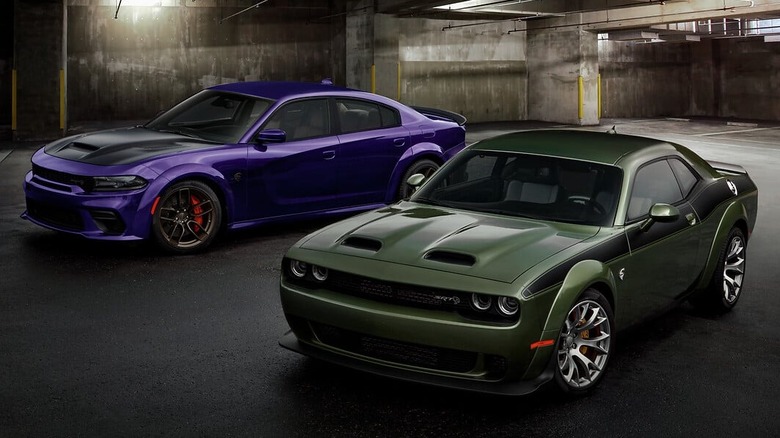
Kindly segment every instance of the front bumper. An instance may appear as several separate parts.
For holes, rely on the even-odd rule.
[[[151,214],[140,214],[143,204],[145,189],[122,192],[85,193],[76,186],[71,187],[37,178],[30,171],[26,176],[23,186],[26,200],[26,209],[20,216],[42,227],[61,232],[79,235],[91,239],[124,241],[144,239],[148,237],[151,223]]]
[[[281,287],[282,305],[291,330],[281,338],[280,345],[293,351],[365,372],[432,385],[493,394],[518,395],[531,393],[553,377],[554,361],[553,346],[531,349],[530,345],[544,336],[557,337],[557,333],[543,333],[532,316],[510,325],[504,325],[468,320],[454,313],[397,305],[320,289],[316,290],[300,287],[282,280]],[[535,304],[526,302],[527,311],[532,315],[537,311]]]
[[[421,372],[392,366],[384,366],[352,356],[337,353],[299,340],[290,329],[279,341],[280,346],[292,351],[311,357],[363,372],[405,381],[461,390],[498,395],[511,395],[516,396],[530,394],[538,389],[553,378],[555,362],[550,360],[545,370],[534,379],[505,382],[501,381],[486,381],[454,377]]]

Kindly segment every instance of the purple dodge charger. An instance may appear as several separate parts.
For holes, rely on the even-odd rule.
[[[235,230],[275,221],[299,219],[369,210],[391,203],[408,195],[405,181],[415,173],[428,175],[465,146],[465,118],[457,114],[428,108],[412,108],[375,94],[333,86],[329,83],[243,82],[214,86],[197,93],[142,126],[101,131],[64,138],[44,146],[32,156],[32,169],[25,177],[26,210],[21,217],[46,228],[100,240],[153,240],[170,253],[189,253],[206,248],[221,230]]]

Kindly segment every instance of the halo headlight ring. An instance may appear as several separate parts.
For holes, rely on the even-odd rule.
[[[519,308],[519,304],[518,300],[512,297],[502,297],[504,296],[498,298],[497,302],[497,306],[500,314],[504,316],[513,316],[518,312]]]
[[[308,271],[309,267],[307,263],[296,260],[290,260],[289,267],[290,273],[296,278],[304,278]]]
[[[476,293],[472,293],[471,298],[471,304],[473,308],[479,311],[485,311],[489,310],[492,305],[492,296]]]
[[[311,268],[312,275],[314,279],[320,282],[323,282],[327,280],[329,272],[328,269],[317,265],[312,265]]]

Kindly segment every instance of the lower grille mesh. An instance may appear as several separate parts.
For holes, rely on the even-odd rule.
[[[473,370],[476,366],[478,353],[427,346],[403,342],[356,333],[330,326],[321,324],[312,323],[312,328],[317,338],[325,344],[344,350],[374,358],[407,365],[452,372],[467,372]]]
[[[81,216],[75,211],[55,207],[40,203],[27,199],[26,204],[28,213],[31,217],[41,221],[49,223],[53,225],[68,229],[79,231],[84,229],[84,225]]]

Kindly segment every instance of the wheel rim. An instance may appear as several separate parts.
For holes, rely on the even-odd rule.
[[[591,300],[587,300],[578,303],[568,314],[558,342],[558,365],[561,376],[567,385],[576,388],[586,387],[596,381],[601,374],[609,355],[610,347],[611,325],[606,312],[600,304]]]
[[[181,248],[188,248],[196,246],[209,239],[214,231],[215,219],[214,203],[206,193],[196,188],[184,187],[167,196],[161,204],[159,220],[161,234],[171,245]]]
[[[734,303],[737,299],[741,291],[744,276],[745,262],[745,247],[743,239],[739,236],[736,236],[730,241],[725,258],[723,274],[723,296],[726,302],[730,304]]]

